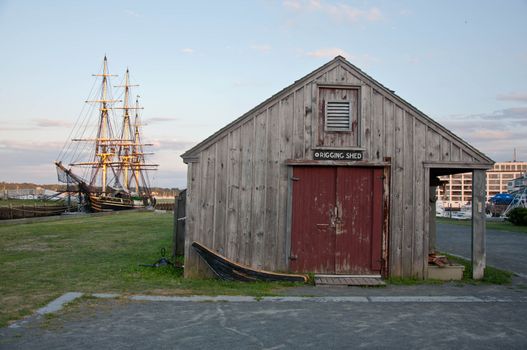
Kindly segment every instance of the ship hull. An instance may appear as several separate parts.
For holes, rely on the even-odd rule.
[[[144,208],[144,205],[139,205],[135,204],[133,200],[126,198],[122,198],[103,196],[91,195],[90,193],[89,199],[90,209],[95,212],[114,211],[127,210],[140,208]]]

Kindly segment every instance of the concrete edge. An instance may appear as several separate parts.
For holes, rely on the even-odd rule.
[[[330,296],[322,297],[300,296],[271,296],[263,297],[241,296],[230,296],[226,295],[214,296],[202,296],[198,295],[184,296],[129,295],[131,296],[114,293],[95,293],[89,294],[78,292],[68,292],[52,301],[45,306],[37,310],[34,315],[11,324],[8,328],[17,328],[26,323],[32,318],[37,318],[47,314],[55,313],[61,310],[67,304],[85,295],[100,299],[111,299],[122,298],[134,301],[161,302],[274,302],[303,302],[307,301],[317,303],[326,303],[330,302],[337,303],[527,303],[527,296],[516,298],[500,298],[492,296],[446,296]]]

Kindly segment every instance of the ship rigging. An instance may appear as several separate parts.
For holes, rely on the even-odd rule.
[[[152,146],[143,142],[141,132],[141,112],[143,108],[139,106],[139,95],[135,100],[135,105],[131,105],[132,88],[139,86],[130,83],[130,72],[126,70],[122,84],[114,86],[122,90],[121,99],[113,98],[110,79],[116,76],[109,73],[106,55],[103,61],[102,72],[94,75],[100,82],[99,89],[86,100],[90,108],[84,108],[77,121],[55,164],[57,168],[59,181],[67,184],[68,188],[76,187],[80,194],[80,201],[84,207],[91,211],[119,210],[153,206],[155,201],[150,189],[149,171],[156,170],[159,165],[146,162],[146,156],[151,154],[144,151],[145,147]],[[115,110],[123,111],[121,115],[116,115]],[[98,121],[94,129],[93,124],[96,117]]]

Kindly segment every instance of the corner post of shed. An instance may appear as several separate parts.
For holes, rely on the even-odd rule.
[[[483,278],[486,264],[486,234],[485,211],[486,189],[486,170],[474,169],[472,173],[473,176],[472,181],[472,253],[473,279],[477,280]]]

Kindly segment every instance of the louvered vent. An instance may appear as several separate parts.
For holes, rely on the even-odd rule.
[[[325,126],[326,130],[335,131],[351,131],[351,102],[345,101],[326,101],[326,107]]]

